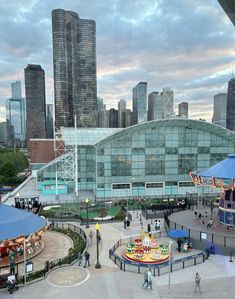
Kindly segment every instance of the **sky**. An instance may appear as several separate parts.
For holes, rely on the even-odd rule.
[[[235,71],[235,29],[219,4],[216,0],[89,0],[0,0],[0,122],[5,120],[5,110],[4,105],[5,99],[11,96],[10,83],[21,79],[24,95],[24,68],[29,64],[40,64],[45,71],[47,103],[53,102],[53,69],[51,11],[57,8],[76,11],[81,18],[96,20],[97,78],[97,95],[103,98],[108,110],[112,107],[117,108],[117,104],[120,99],[126,99],[128,108],[132,108],[132,89],[139,81],[146,81],[148,85],[148,93],[155,91],[161,91],[165,87],[171,87],[174,92],[174,102],[176,115],[178,111],[177,105],[183,101],[189,101],[189,117],[196,119],[202,118],[211,121],[213,110],[213,96],[218,93],[227,91],[227,84]]]

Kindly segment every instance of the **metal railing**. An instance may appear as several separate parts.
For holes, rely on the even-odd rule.
[[[182,229],[187,231],[189,235],[189,238],[193,241],[198,241],[201,245],[200,247],[204,249],[209,246],[214,245],[215,245],[215,249],[217,247],[216,253],[226,254],[227,255],[231,251],[235,250],[235,236],[228,236],[222,233],[211,232],[207,230],[202,230],[192,229],[185,226],[177,223],[169,219],[169,217],[170,213],[165,213],[164,216],[164,222],[165,230],[167,231],[173,229]]]
[[[133,236],[123,239],[121,239],[115,243],[113,247],[109,250],[109,258],[118,266],[120,270],[133,272],[137,272],[138,274],[143,273],[146,269],[147,268],[151,268],[153,271],[153,275],[155,276],[159,276],[162,274],[168,273],[169,271],[169,263],[168,261],[161,264],[149,265],[137,262],[127,260],[123,258],[116,253],[117,248],[123,245],[133,242]],[[181,269],[183,269],[204,262],[206,258],[205,252],[203,251],[196,254],[194,254],[190,256],[175,260],[171,260],[171,272]]]
[[[74,253],[68,255],[62,258],[50,261],[46,261],[45,263],[45,267],[39,270],[35,271],[31,273],[26,276],[26,280],[27,282],[39,279],[45,278],[45,277],[48,272],[56,267],[59,267],[65,265],[73,264],[77,259],[78,252],[74,252]],[[85,232],[79,227],[70,223],[65,223],[55,222],[54,225],[55,228],[59,228],[63,230],[70,230],[78,234],[83,238],[86,243],[86,248],[87,246],[87,238]],[[23,283],[25,277],[18,275],[17,280],[19,284]],[[6,287],[6,283],[2,282],[0,286],[0,287],[4,288]],[[7,279],[7,275],[6,277],[4,276],[5,281]],[[1,281],[1,276],[0,279]]]

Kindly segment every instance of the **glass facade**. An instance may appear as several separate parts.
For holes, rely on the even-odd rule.
[[[86,131],[78,129],[77,134],[78,156],[78,186],[79,190],[92,190],[95,194],[96,198],[105,198],[127,196],[152,196],[166,194],[181,194],[194,191],[194,187],[190,179],[189,172],[195,170],[200,170],[209,167],[214,164],[223,159],[229,154],[235,152],[235,134],[221,127],[201,121],[182,119],[169,119],[142,123],[125,129],[107,130],[103,131],[102,138],[98,128],[87,131],[87,139],[91,141],[86,144],[84,138]],[[75,132],[71,130],[62,132],[67,147],[77,139],[73,137]],[[41,174],[49,167],[45,166],[44,170],[40,170]],[[88,135],[93,134],[93,139]],[[46,175],[42,175],[43,178],[46,179]],[[71,138],[68,136],[71,132]]]

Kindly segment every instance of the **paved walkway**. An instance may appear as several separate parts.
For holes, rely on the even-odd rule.
[[[64,286],[56,287],[47,279],[28,285],[25,291],[22,287],[15,293],[11,295],[11,298],[22,299],[55,299],[78,298],[91,299],[95,298],[99,299],[103,299],[160,298],[183,298],[188,299],[195,298],[218,299],[230,299],[234,297],[235,285],[235,263],[230,263],[228,257],[217,255],[212,256],[204,263],[188,268],[171,273],[170,293],[168,290],[168,274],[153,278],[153,291],[142,288],[143,276],[135,273],[120,271],[118,267],[108,258],[108,251],[119,238],[138,233],[140,229],[139,215],[133,214],[133,220],[129,230],[125,230],[122,223],[101,224],[101,235],[102,239],[100,249],[100,257],[101,269],[95,269],[96,253],[96,244],[93,239],[93,243],[89,248],[91,255],[91,266],[86,269],[90,272],[90,276],[84,283],[72,286]],[[194,294],[194,277],[196,272],[199,272],[202,278],[201,286],[203,290],[201,294]],[[74,266],[66,270],[67,276],[72,278],[74,271]],[[0,299],[6,299],[6,290],[0,291]],[[95,228],[93,224],[89,229],[84,229],[89,233],[90,229],[95,233]],[[71,279],[67,279],[65,283],[70,283]],[[143,218],[145,228],[147,223]],[[58,280],[58,275],[54,279]]]

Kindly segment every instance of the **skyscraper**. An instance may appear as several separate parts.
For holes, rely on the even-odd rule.
[[[145,122],[147,119],[147,82],[139,82],[133,89],[133,124],[137,124],[143,122]]]
[[[188,118],[188,102],[181,102],[180,104],[179,102],[178,109],[178,116],[184,118]]]
[[[233,24],[234,26],[235,24],[235,1],[233,0],[218,0],[218,1],[224,10],[225,12],[228,16]]]
[[[214,109],[212,123],[219,125],[226,128],[226,122],[227,104],[227,94],[225,93],[221,93],[214,96]]]
[[[9,123],[14,129],[13,131],[14,133],[13,139],[16,146],[22,146],[24,145],[25,137],[26,124],[25,113],[25,99],[21,97],[22,95],[21,88],[21,84],[20,80],[15,82],[11,83],[11,94],[12,92],[11,98],[7,99],[5,103],[6,109],[6,118]]]
[[[126,109],[123,113],[123,120],[124,126],[125,128],[131,126],[132,124],[132,113],[131,109]]]
[[[11,83],[11,98],[16,99],[21,99],[22,97],[21,87],[21,83],[18,79],[17,81]]]
[[[232,131],[235,131],[235,78],[233,78],[229,81],[228,85],[227,98],[227,104],[226,121],[226,128]]]
[[[76,12],[68,11],[61,9],[52,10],[53,56],[54,72],[55,106],[55,122],[57,129],[61,126],[74,126],[74,115],[77,115],[77,122],[79,127],[92,127],[96,126],[95,116],[97,109],[97,95],[96,72],[96,25],[94,20],[80,19]]]
[[[126,109],[126,101],[123,99],[121,99],[118,103],[118,127],[125,127],[124,122],[124,115],[123,113]]]
[[[165,87],[161,93],[162,98],[163,102],[163,112],[164,118],[172,117],[173,113],[173,90],[171,88],[167,87],[166,88]]]
[[[52,139],[54,135],[53,129],[54,131],[53,124],[53,104],[46,104],[46,130],[47,138]]]
[[[31,138],[46,138],[46,116],[45,93],[45,76],[44,71],[40,65],[29,64],[24,70],[25,74],[25,84],[26,106],[26,128],[27,142]]]
[[[109,127],[112,128],[118,128],[118,110],[117,110],[113,108],[111,108],[111,110],[110,108],[108,112],[109,118]]]
[[[153,92],[148,95],[148,121],[155,120],[163,119],[164,118],[163,103],[163,99],[162,95],[157,92]]]
[[[101,111],[106,110],[106,104],[105,106],[103,98],[97,97],[97,111]]]

